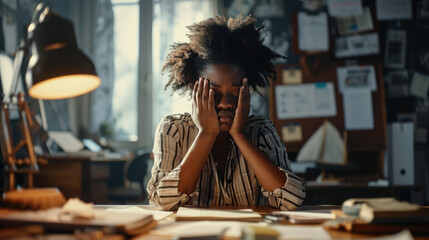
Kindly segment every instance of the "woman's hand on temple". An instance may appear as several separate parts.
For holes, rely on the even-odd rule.
[[[201,76],[198,81],[194,85],[192,96],[193,100],[192,113],[192,118],[194,122],[198,128],[201,133],[207,133],[216,136],[219,134],[220,130],[219,126],[219,122],[215,107],[214,100],[214,93],[212,89],[210,89],[210,84],[208,79],[203,79]]]
[[[249,115],[250,109],[250,94],[248,85],[247,78],[244,78],[242,81],[243,85],[241,86],[239,95],[238,104],[235,114],[234,120],[229,132],[231,136],[242,133],[242,131],[247,121]]]

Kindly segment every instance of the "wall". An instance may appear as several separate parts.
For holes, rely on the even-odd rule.
[[[337,19],[329,16],[329,36],[330,48],[328,52],[324,54],[324,61],[330,61],[334,63],[340,62],[367,61],[380,61],[383,65],[383,74],[386,106],[387,124],[399,121],[414,121],[414,151],[415,159],[403,159],[415,167],[415,186],[421,187],[421,191],[416,194],[419,199],[424,198],[425,202],[429,202],[429,156],[428,152],[429,106],[427,89],[421,93],[417,83],[421,83],[423,87],[429,83],[429,1],[423,0],[408,0],[411,5],[411,18],[401,19],[379,20],[376,5],[385,1],[378,1],[362,0],[363,7],[369,6],[371,13],[373,28],[362,32],[346,34],[340,34]],[[328,1],[304,1],[292,0],[284,1],[268,0],[242,1],[224,0],[224,13],[235,17],[239,12],[245,15],[249,13],[265,25],[265,44],[280,53],[288,56],[288,63],[298,64],[302,52],[293,51],[297,38],[292,31],[293,25],[292,17],[294,12],[302,11],[312,14],[323,12],[329,13],[328,7],[322,3]],[[376,33],[379,43],[379,53],[363,56],[352,56],[344,58],[335,57],[335,39],[344,36],[359,36],[366,33]],[[405,55],[403,60],[400,56],[401,50],[401,40],[389,38],[389,31],[403,31],[406,35],[404,49]],[[308,10],[311,5],[322,4],[318,10]],[[422,73],[422,78],[420,82],[413,78]],[[266,105],[251,106],[255,108],[266,107]],[[392,62],[401,63],[402,59],[403,64],[388,64]],[[388,42],[393,46],[387,50]]]

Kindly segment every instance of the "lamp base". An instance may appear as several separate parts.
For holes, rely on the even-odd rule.
[[[62,193],[56,188],[38,188],[33,189],[25,189],[13,190],[3,193],[3,201],[9,206],[15,208],[30,210],[38,210],[50,208],[55,207],[62,206],[66,201]]]

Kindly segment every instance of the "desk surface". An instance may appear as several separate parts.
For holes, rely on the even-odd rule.
[[[175,221],[175,213],[174,213],[168,217],[163,219],[158,222],[158,226],[154,229],[142,234],[132,238],[136,240],[157,239],[173,239],[173,236],[160,235],[156,234],[171,226],[176,223],[181,224]],[[393,234],[371,234],[353,233],[342,230],[330,229],[325,228],[326,231],[332,239],[366,239],[371,238],[376,239],[379,237],[385,237]],[[301,210],[303,211],[335,209],[340,208],[337,206],[303,206]],[[262,215],[268,214],[273,211],[277,211],[277,209],[266,207],[253,207],[253,211],[260,213]],[[133,206],[121,205],[96,205],[95,207],[99,209],[116,208],[127,208]],[[414,239],[418,240],[429,239],[429,234],[423,235],[413,235]],[[152,210],[156,210],[156,208],[152,206],[148,205],[137,205],[144,209]],[[237,207],[223,207],[222,210],[230,210],[238,209]],[[11,210],[4,209],[0,209],[0,214],[6,214]],[[309,226],[316,227],[321,225],[315,224],[310,225],[304,225]],[[224,237],[221,239],[240,239],[236,238]],[[184,221],[187,223],[197,222],[199,221]],[[281,223],[287,225],[292,225],[287,223]],[[0,228],[0,232],[5,229]],[[317,235],[313,237],[317,240]]]
[[[355,239],[370,238],[374,238],[392,235],[392,234],[381,233],[373,234],[354,233],[345,231],[346,230],[330,229],[326,228],[327,233],[330,235],[332,239]],[[174,214],[163,220],[159,221],[158,228],[141,235],[132,239],[140,240],[153,239],[174,239],[171,237],[160,236],[154,233],[166,226],[168,226],[175,222],[175,218]],[[339,209],[341,206],[325,205],[320,206],[302,206],[301,211],[324,210],[335,209]],[[274,211],[278,211],[278,209],[274,209],[269,207],[253,207],[252,210],[261,214],[262,215],[268,214]],[[429,240],[429,234],[419,234],[417,235],[413,234],[414,239],[418,240],[422,240],[424,239]],[[240,209],[236,207],[222,207],[222,210],[226,210],[231,209],[231,210]],[[152,206],[143,205],[139,207],[153,209],[155,208]],[[321,226],[319,225],[311,224],[306,226]],[[225,237],[222,239],[236,239],[232,238]],[[217,207],[211,207],[211,209],[218,209]],[[288,223],[284,223],[282,224],[292,225]],[[116,207],[112,205],[108,207]],[[123,207],[123,205],[119,207]]]

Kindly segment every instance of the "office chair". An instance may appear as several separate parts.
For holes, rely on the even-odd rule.
[[[119,187],[109,190],[109,201],[115,202],[119,202],[123,204],[131,202],[142,202],[147,201],[147,196],[146,187],[144,181],[147,171],[148,165],[152,157],[151,151],[141,151],[137,155],[126,167],[125,178],[131,183],[138,183],[139,188],[132,187],[134,185],[129,186]]]

